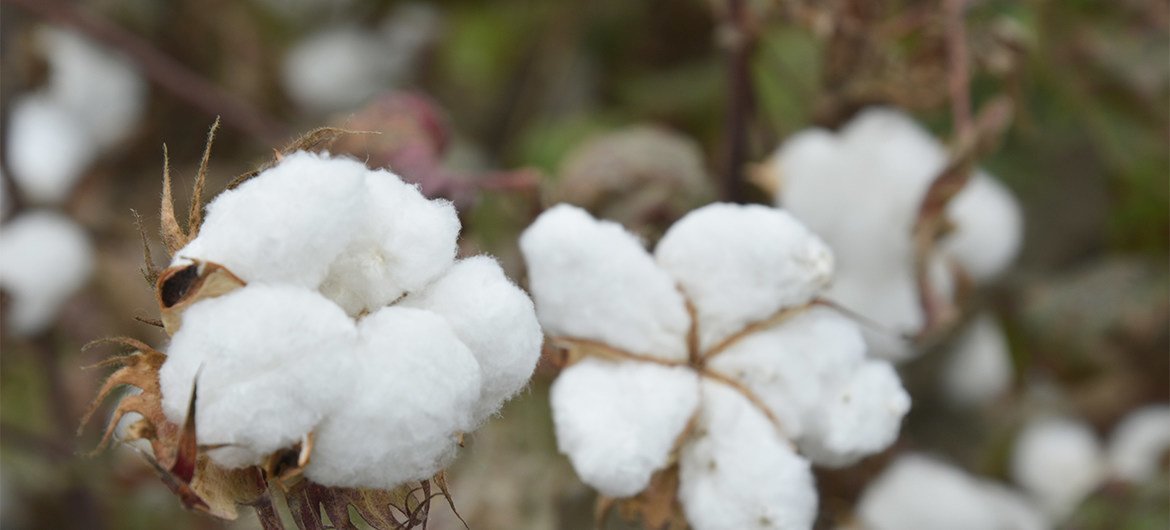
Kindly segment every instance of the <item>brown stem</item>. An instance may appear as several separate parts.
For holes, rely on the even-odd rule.
[[[0,0],[4,4],[14,5],[56,24],[74,29],[99,42],[123,52],[139,65],[146,76],[165,90],[210,115],[223,117],[224,122],[268,144],[277,145],[285,139],[286,131],[282,125],[243,100],[219,87],[177,61],[156,49],[150,42],[121,28],[96,14],[79,9],[58,0]]]
[[[725,27],[728,64],[728,83],[725,146],[726,163],[721,184],[721,194],[724,201],[744,202],[744,170],[748,154],[748,126],[754,103],[754,97],[751,79],[751,58],[755,43],[749,20],[749,10],[745,0],[728,0]]]
[[[258,498],[252,505],[255,510],[261,526],[265,530],[285,530],[284,525],[275,507],[269,494],[266,493]]]
[[[966,31],[964,20],[964,15],[966,0],[944,0],[943,6],[946,23],[946,40],[949,66],[948,71],[948,86],[954,130],[957,138],[969,136],[972,132],[973,123],[970,96],[970,75]]]

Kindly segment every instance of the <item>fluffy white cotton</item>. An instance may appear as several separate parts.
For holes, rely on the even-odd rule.
[[[718,383],[704,382],[702,386],[702,401],[700,421],[695,436],[684,446],[680,459],[680,486],[678,494],[688,521],[696,530],[811,529],[816,518],[817,495],[808,463],[793,452],[791,446],[753,405],[732,389]]]
[[[604,494],[613,497],[627,497],[642,491],[648,484],[652,474],[666,466],[671,451],[698,404],[698,378],[694,371],[684,367],[668,367],[651,363],[613,362],[587,358],[563,371],[552,386],[550,397],[559,450],[568,456],[581,479]]]
[[[314,292],[296,287],[252,284],[231,293],[198,302],[184,312],[182,327],[174,336],[159,374],[164,412],[171,421],[181,425],[186,417],[193,383],[198,379],[196,426],[200,444],[231,444],[208,452],[214,461],[229,468],[258,464],[267,453],[294,445],[318,424],[349,388],[345,359],[356,338],[353,322],[333,303]]]
[[[821,414],[827,391],[862,362],[865,356],[865,345],[856,324],[838,313],[827,308],[814,308],[799,314],[780,325],[751,334],[708,362],[709,369],[741,382],[760,397],[778,419],[787,437],[798,439],[806,433],[809,423],[819,421],[814,417]]]
[[[8,157],[13,179],[28,198],[36,202],[51,203],[61,202],[68,196],[74,185],[97,155],[97,144],[81,122],[58,101],[40,94],[21,96],[13,102],[11,112],[7,143]]]
[[[496,412],[502,404],[526,385],[540,356],[543,335],[530,300],[525,293],[509,281],[496,261],[488,256],[478,256],[459,261],[442,277],[422,291],[403,300],[398,306],[426,309],[443,317],[452,327],[456,335],[471,351],[479,364],[482,380],[482,390],[474,415],[477,423]]]
[[[673,280],[658,266],[636,238],[615,223],[595,220],[582,209],[562,204],[547,210],[521,235],[520,244],[528,268],[529,285],[541,324],[548,335],[596,340],[633,353],[655,356],[663,359],[682,360],[687,358],[686,336],[690,323],[684,301]]]
[[[836,257],[837,276],[826,296],[890,328],[895,333],[915,333],[924,323],[916,292],[912,232],[917,213],[929,184],[946,163],[947,149],[908,116],[893,109],[876,108],[863,111],[837,133],[815,128],[794,135],[779,148],[766,167],[779,178],[778,202],[827,242]],[[956,229],[940,243],[941,252],[931,267],[942,270],[947,260],[955,260],[978,281],[1001,273],[1019,250],[1022,229],[1019,208],[1007,190],[984,172],[976,171],[968,185],[949,203],[947,212]],[[867,333],[873,354],[902,361],[914,353],[907,343]],[[943,284],[938,290],[949,297],[950,287]]]
[[[18,335],[30,335],[42,331],[53,323],[63,303],[87,282],[93,269],[93,250],[88,237],[80,227],[67,217],[46,211],[32,211],[19,216],[0,227],[0,288],[11,296],[11,304],[5,316],[6,331]]]
[[[862,527],[868,530],[944,529],[953,530],[1039,530],[1051,527],[1038,512],[1020,495],[999,485],[970,476],[961,470],[933,459],[918,455],[906,455],[898,458],[876,479],[869,484],[859,501],[857,515]]]
[[[1004,271],[1018,253],[1022,242],[1023,230],[1022,212],[1017,201],[1007,188],[985,172],[977,171],[964,189],[948,204],[947,211],[949,217],[959,229],[942,243],[943,252],[962,265],[965,271],[977,281],[985,281]]]
[[[957,341],[943,370],[941,382],[943,391],[954,403],[967,406],[985,403],[1003,394],[1012,383],[1013,369],[1008,343],[1003,331],[994,317],[986,314],[980,314],[968,327]]]
[[[1129,482],[1140,483],[1152,480],[1165,474],[1164,459],[1170,448],[1170,405],[1154,405],[1142,408],[1130,413],[1113,429],[1108,448],[1108,460],[1111,474],[1114,478]]]
[[[402,182],[396,175],[384,170],[365,171],[363,217],[358,228],[346,236],[351,238],[348,245],[332,264],[319,289],[343,307],[351,316],[373,311],[396,300],[404,294],[420,290],[449,267],[455,257],[460,223],[455,209],[448,200],[427,200],[414,185]]]
[[[902,419],[910,409],[910,398],[893,368],[886,362],[870,360],[863,363],[824,394],[820,412],[815,415],[808,434],[799,440],[802,453],[817,464],[829,466],[843,466],[851,464],[864,456],[875,453],[889,446],[897,437]]]
[[[388,88],[385,83],[386,73],[381,61],[386,54],[385,45],[376,33],[349,27],[343,27],[324,31],[308,37],[295,45],[284,58],[283,71],[284,86],[293,100],[305,107],[321,111],[337,111],[356,107],[379,91]]]
[[[781,309],[805,304],[829,283],[833,270],[833,256],[825,244],[787,213],[763,206],[716,203],[693,211],[674,224],[665,234],[655,252],[657,262],[675,278],[697,311],[700,345],[705,350],[754,322],[764,320]]]
[[[1046,513],[1055,519],[1061,519],[1069,515],[1101,482],[1104,476],[1103,456],[1098,440],[1088,425],[1074,420],[1053,418],[1044,418],[1030,422],[1020,434],[1016,441],[1011,460],[1011,473],[1014,480],[1036,498]]]
[[[258,281],[275,282],[314,288],[325,278],[330,266],[346,247],[352,234],[358,230],[363,219],[367,168],[355,160],[301,152],[285,155],[280,163],[234,189],[223,192],[207,206],[207,214],[197,238],[175,254],[176,262],[191,257],[223,265],[246,282]]]
[[[69,31],[46,27],[37,32],[37,38],[45,52],[49,65],[48,94],[60,103],[82,123],[100,149],[106,149],[125,139],[133,130],[145,110],[147,87],[141,75],[130,61],[101,48],[80,35]]]
[[[455,455],[458,435],[473,427],[472,410],[481,393],[481,379],[475,358],[442,318],[432,312],[411,308],[388,307],[362,319],[359,325],[359,344],[353,355],[354,369],[338,384],[347,390],[345,398],[317,429],[315,449],[305,476],[325,486],[391,488],[408,481],[427,479],[445,467]]]

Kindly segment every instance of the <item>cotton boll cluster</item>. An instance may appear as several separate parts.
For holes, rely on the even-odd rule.
[[[1034,497],[1048,515],[1058,520],[1068,516],[1104,479],[1106,470],[1100,442],[1089,426],[1075,420],[1055,418],[1041,418],[1026,425],[1016,441],[1012,456],[1011,466],[1012,478]]]
[[[410,76],[418,55],[438,31],[439,17],[433,7],[419,4],[407,4],[396,9],[379,28],[337,27],[316,33],[295,44],[286,54],[283,67],[284,87],[298,104],[315,111],[326,112],[352,109],[381,91],[403,84]]]
[[[912,454],[899,457],[877,478],[868,485],[858,504],[857,517],[860,528],[867,530],[893,530],[939,528],[959,530],[1040,530],[1053,527],[1043,514],[1023,495],[1002,485],[975,477],[958,468],[925,456]]]
[[[940,381],[943,391],[953,403],[960,405],[975,405],[988,402],[1003,394],[1011,384],[1013,375],[1012,360],[1006,338],[998,322],[991,316],[984,314],[978,316],[962,333],[949,355]]]
[[[567,349],[571,363],[553,384],[551,399],[559,446],[584,481],[608,496],[629,497],[647,489],[654,474],[678,469],[680,483],[677,494],[688,521],[697,529],[766,528],[809,528],[815,518],[817,500],[808,464],[845,465],[892,444],[910,402],[894,370],[885,361],[867,360],[861,332],[851,320],[813,302],[832,274],[833,258],[826,246],[786,212],[760,206],[714,204],[691,212],[668,230],[651,256],[634,236],[615,223],[596,220],[579,208],[560,204],[542,214],[523,234],[520,242],[539,319],[553,342]]]
[[[11,297],[11,305],[7,309],[5,319],[9,332],[19,335],[29,335],[39,333],[53,323],[62,304],[87,282],[94,265],[93,249],[87,235],[75,222],[65,216],[49,211],[31,211],[23,214],[0,226],[0,288]]]
[[[788,139],[765,166],[777,189],[777,201],[827,241],[837,259],[837,275],[826,296],[874,320],[898,334],[914,334],[921,330],[925,321],[917,296],[912,233],[919,208],[930,184],[947,162],[946,149],[910,118],[897,110],[878,108],[864,111],[837,133],[819,129],[806,130]],[[984,171],[976,171],[967,186],[948,203],[946,214],[954,229],[940,243],[930,268],[934,283],[945,295],[953,290],[948,277],[948,265],[956,264],[975,281],[984,281],[1000,273],[1017,253],[1021,240],[1021,213],[1009,191]],[[903,360],[914,355],[910,344],[876,335],[869,337],[872,353],[886,358]]]
[[[21,95],[13,102],[11,127],[7,146],[13,177],[30,200],[43,203],[62,202],[91,163],[101,154],[126,138],[132,131],[144,111],[146,85],[133,66],[124,59],[101,49],[77,34],[60,29],[42,28],[36,33],[36,41],[48,62],[49,74],[47,85],[35,92]]]
[[[1166,456],[1170,450],[1170,405],[1151,405],[1131,412],[1115,427],[1111,435],[1107,455],[1111,476],[1115,479],[1132,483],[1139,483],[1152,480],[1166,473],[1164,462]]]
[[[210,203],[198,235],[177,252],[162,284],[204,274],[215,263],[237,278],[235,289],[198,299],[184,309],[160,375],[163,408],[170,421],[181,424],[196,384],[196,432],[214,462],[227,468],[261,464],[273,451],[288,449],[312,436],[312,455],[304,475],[324,486],[389,489],[407,481],[428,479],[450,462],[462,433],[473,430],[527,383],[539,355],[542,338],[532,303],[489,256],[455,260],[459,221],[449,202],[428,199],[386,170],[370,170],[354,160],[298,151]]]

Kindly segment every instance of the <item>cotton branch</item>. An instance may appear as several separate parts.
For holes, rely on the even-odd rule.
[[[727,50],[728,64],[728,85],[725,142],[726,163],[721,184],[721,195],[724,200],[735,202],[743,202],[744,165],[748,156],[748,127],[754,104],[754,97],[751,80],[751,58],[755,45],[755,36],[749,19],[750,13],[745,0],[728,0],[721,37]]]

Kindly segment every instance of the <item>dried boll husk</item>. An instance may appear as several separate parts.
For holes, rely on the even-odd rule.
[[[193,260],[191,264],[174,266],[163,271],[156,284],[156,300],[159,305],[163,325],[168,334],[173,336],[180,329],[182,313],[190,306],[200,301],[229,293],[242,287],[246,284],[226,268],[219,264],[197,260]]]

